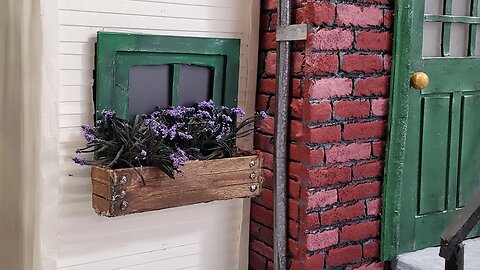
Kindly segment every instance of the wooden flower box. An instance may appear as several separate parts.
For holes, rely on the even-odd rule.
[[[261,173],[262,159],[257,156],[240,157],[201,161],[191,161],[182,166],[183,174],[177,174],[174,180],[170,178],[158,168],[151,167],[137,168],[144,177],[145,186],[140,176],[133,168],[113,170],[96,166],[92,166],[92,201],[93,207],[98,214],[107,217],[113,217],[156,210],[212,201],[254,197],[260,194],[263,180]]]

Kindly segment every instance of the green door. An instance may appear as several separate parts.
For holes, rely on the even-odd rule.
[[[382,237],[382,259],[391,259],[399,254],[432,246],[439,245],[441,234],[457,212],[480,187],[480,89],[479,26],[480,22],[478,0],[398,0],[396,4],[396,20],[391,108],[386,174],[384,188],[384,207]],[[423,80],[412,80],[412,76],[419,71],[429,76],[429,85],[420,90]]]

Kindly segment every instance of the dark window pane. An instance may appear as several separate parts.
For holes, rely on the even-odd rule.
[[[180,65],[179,81],[179,85],[178,89],[177,100],[178,105],[186,106],[190,106],[198,102],[208,100],[212,98],[212,87],[213,71],[211,68],[207,67],[188,65]]]
[[[156,66],[135,66],[130,70],[129,79],[129,111],[130,117],[139,114],[152,112],[157,107],[166,107],[169,105],[171,98],[171,86],[170,65],[158,65]]]

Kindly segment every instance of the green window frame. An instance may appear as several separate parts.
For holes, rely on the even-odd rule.
[[[240,40],[236,39],[208,38],[183,37],[103,32],[98,32],[97,37],[96,70],[96,107],[97,117],[102,109],[110,109],[115,110],[118,116],[125,119],[129,118],[129,81],[130,71],[134,66],[149,65],[171,65],[173,70],[171,101],[171,105],[177,105],[177,98],[179,82],[180,65],[191,65],[207,67],[213,70],[213,81],[212,98],[215,104],[231,107],[237,106],[239,71]]]

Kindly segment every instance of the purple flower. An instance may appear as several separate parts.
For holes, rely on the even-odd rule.
[[[233,122],[232,118],[230,116],[223,114],[221,116],[223,120],[225,120],[226,123],[230,123]]]
[[[147,151],[143,150],[141,150],[140,154],[142,157],[146,157],[147,155]]]
[[[72,157],[74,158],[71,158],[75,163],[81,165],[85,165],[86,163],[85,164],[85,159],[77,157]]]
[[[198,112],[197,110],[197,115],[201,117],[202,118],[211,118],[211,116],[209,112],[208,111],[200,110]]]
[[[221,135],[217,135],[216,137],[216,141],[219,142],[223,139],[223,136]]]
[[[245,113],[242,109],[238,107],[234,107],[233,109],[232,107],[232,112],[238,117],[243,118],[245,114]]]
[[[116,114],[115,111],[108,110],[104,109],[103,111],[102,109],[102,114],[106,119],[110,119],[114,118]]]
[[[81,127],[84,133],[84,136],[85,140],[89,143],[94,142],[96,138],[93,133],[94,133],[94,129],[91,126],[87,125],[82,125]]]
[[[193,138],[194,137],[184,132],[178,132],[179,137],[185,140],[192,140]]]
[[[181,165],[189,160],[184,151],[178,148],[177,147],[177,152],[171,154],[170,157],[170,158],[173,163],[173,167],[176,169],[178,169],[180,165]]]
[[[205,110],[207,109],[211,110],[215,108],[214,102],[211,100],[210,99],[207,103],[207,101],[203,101],[199,103],[198,102],[198,107],[201,109]]]
[[[259,113],[262,119],[266,119],[268,116],[266,112],[264,111],[262,111]]]

